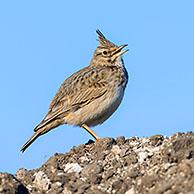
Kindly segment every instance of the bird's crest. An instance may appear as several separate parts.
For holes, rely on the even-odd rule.
[[[98,35],[99,41],[101,46],[106,47],[117,47],[117,45],[116,45],[107,39],[106,38],[102,33],[101,31],[97,29],[96,32]]]

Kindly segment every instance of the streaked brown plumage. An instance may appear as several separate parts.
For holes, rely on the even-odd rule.
[[[64,81],[50,105],[48,113],[40,124],[34,128],[35,133],[24,145],[21,150],[23,152],[40,136],[62,124],[68,124],[83,127],[96,139],[100,138],[88,126],[94,126],[102,123],[111,116],[121,103],[128,80],[128,75],[121,56],[128,50],[121,50],[128,45],[118,46],[106,39],[104,35],[97,29],[100,44],[97,48],[91,61],[89,66],[86,67],[75,73]]]

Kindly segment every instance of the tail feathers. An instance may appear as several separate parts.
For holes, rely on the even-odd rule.
[[[20,151],[23,152],[37,139],[41,134],[40,132],[38,132],[34,133],[34,134],[23,146]]]
[[[44,118],[40,124],[35,127],[34,132],[36,132],[40,130],[42,128],[51,124],[52,126],[54,122],[55,124],[57,120],[58,121],[61,119],[57,118],[64,112],[61,113],[61,112],[60,108],[59,110],[53,113],[48,113],[48,115]]]
[[[41,125],[37,127],[38,129],[30,139],[25,143],[21,149],[22,152],[24,152],[38,137],[48,132],[52,129],[57,127],[58,126],[62,124],[61,121],[62,120],[56,120],[49,123],[45,123],[47,124],[41,126]]]

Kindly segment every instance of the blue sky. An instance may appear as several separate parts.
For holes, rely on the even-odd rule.
[[[131,1],[127,0],[115,1],[47,1],[0,1],[0,68],[0,85],[1,89],[0,102],[1,109],[0,114],[1,121],[0,130],[1,134],[0,149],[1,153],[0,162],[0,171],[15,173],[19,168],[24,167],[30,169],[38,167],[56,152],[61,153],[67,152],[74,146],[87,142],[91,137],[82,129],[70,126],[62,126],[41,137],[23,154],[19,152],[22,145],[33,133],[33,129],[41,120],[47,112],[50,103],[63,80],[79,69],[88,65],[95,49],[98,44],[95,31],[98,27],[110,40],[117,44],[127,43],[129,51],[124,57],[125,64],[130,75],[130,79],[123,102],[117,112],[106,122],[102,125],[94,128],[98,135],[104,137],[114,137],[123,136],[127,137],[136,136],[145,137],[157,134],[161,134],[169,136],[177,132],[193,131],[194,127],[194,32],[194,1],[165,0],[159,1],[150,0],[146,1]]]

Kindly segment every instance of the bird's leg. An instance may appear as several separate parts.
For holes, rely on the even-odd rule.
[[[101,137],[97,136],[97,134],[89,127],[85,124],[84,124],[80,127],[82,127],[90,134],[97,140],[101,139],[99,138]]]

